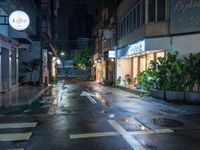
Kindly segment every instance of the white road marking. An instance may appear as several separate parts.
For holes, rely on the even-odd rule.
[[[16,149],[6,149],[9,150],[25,150],[22,148],[18,148]]]
[[[26,123],[0,123],[0,129],[17,128],[31,128],[36,127],[37,123],[38,122],[28,122]]]
[[[124,138],[134,150],[145,150],[145,148],[133,137],[122,127],[114,120],[108,120],[109,124]]]
[[[91,138],[96,137],[94,138],[99,137],[114,136],[119,135],[119,133],[117,132],[97,132],[95,133],[90,133],[82,134],[78,134],[70,135],[69,138],[72,139],[89,138]]]
[[[156,134],[165,133],[173,133],[174,131],[170,129],[156,129],[158,130],[154,130],[155,135]]]
[[[84,91],[83,91],[80,96],[85,96],[89,99],[91,103],[96,104],[97,104],[96,100],[93,98],[92,97],[92,96],[96,96],[88,92]]]
[[[121,135],[117,132],[97,132],[95,133],[91,133],[75,134],[69,135],[70,140],[71,139],[75,139],[90,138],[104,137],[111,136],[117,136]],[[159,130],[152,131],[148,130],[150,131],[131,131],[127,133],[130,134],[132,136],[142,135],[155,134],[173,133],[174,131],[170,129],[157,129]]]
[[[26,132],[28,133],[16,133],[4,134],[0,134],[0,141],[18,141],[27,140],[31,137],[32,133],[30,132]]]

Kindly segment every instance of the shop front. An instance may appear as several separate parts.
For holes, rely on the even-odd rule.
[[[117,72],[116,79],[122,78],[121,79],[120,85],[123,86],[134,86],[134,78],[141,72],[149,68],[151,60],[154,60],[159,57],[165,57],[166,53],[166,52],[170,50],[170,38],[156,38],[152,39],[145,39],[136,43],[127,46],[121,49],[118,49],[117,54]]]
[[[106,51],[104,54],[104,59],[106,64],[105,73],[106,77],[105,75],[105,79],[104,83],[107,85],[112,86],[114,85],[115,71],[115,58],[116,56],[115,51],[109,50],[110,51]]]

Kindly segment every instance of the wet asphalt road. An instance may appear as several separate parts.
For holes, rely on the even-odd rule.
[[[61,83],[59,83],[52,88],[40,99],[40,103],[46,104],[27,111],[20,111],[16,114],[14,113],[0,117],[0,134],[15,133],[32,133],[30,137],[26,140],[16,141],[2,141],[0,136],[0,150],[13,149],[38,150],[131,150],[135,149],[160,150],[183,150],[187,149],[196,150],[200,149],[200,118],[193,116],[198,114],[199,107],[195,107],[192,109],[184,107],[173,107],[160,103],[154,103],[143,100],[139,97],[130,94],[116,89],[107,88],[95,83],[89,82],[68,82],[63,89]],[[154,125],[151,121],[152,118],[159,118],[161,117],[177,119],[185,124],[180,127],[162,127]],[[34,122],[38,124],[34,127],[24,128],[15,128],[9,129],[5,128],[1,129],[1,123],[25,123],[27,122]],[[160,133],[159,128],[163,132],[166,128],[171,130],[164,133]],[[189,114],[195,114],[192,116]]]

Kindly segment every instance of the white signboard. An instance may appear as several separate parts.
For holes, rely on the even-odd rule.
[[[114,51],[108,51],[108,58],[115,58],[116,56],[116,52]]]
[[[139,53],[145,51],[145,41],[143,40],[144,41],[140,41],[134,44],[131,44],[128,50],[128,54],[126,55],[130,55]]]
[[[18,10],[13,12],[12,12],[9,17],[9,23],[13,29],[20,31],[27,29],[30,23],[30,19],[28,15],[23,11]]]

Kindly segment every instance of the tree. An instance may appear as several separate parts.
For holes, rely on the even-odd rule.
[[[38,66],[40,65],[41,59],[34,59],[28,62],[22,62],[22,63],[24,67],[24,72],[26,73],[30,73],[30,77],[29,81],[32,81],[32,77],[34,70],[38,70]]]
[[[89,60],[91,59],[92,55],[92,50],[88,48],[85,48],[85,49],[77,51],[75,54],[75,58],[74,59],[75,65],[79,67],[88,66],[89,64]]]

